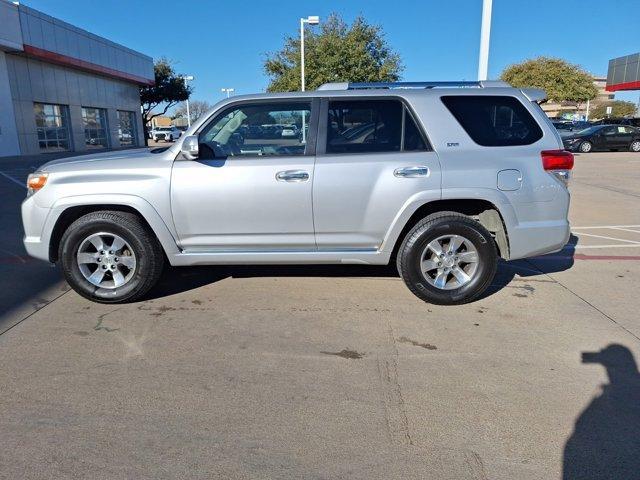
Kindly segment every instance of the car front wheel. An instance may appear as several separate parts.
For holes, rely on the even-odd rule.
[[[453,305],[471,302],[481,296],[493,279],[497,266],[497,250],[491,234],[481,225],[470,217],[454,212],[441,212],[429,216],[418,222],[406,236],[398,252],[397,261],[398,271],[410,290],[421,299],[430,303],[444,305]]]
[[[164,259],[162,249],[156,237],[142,222],[139,217],[129,212],[113,211],[97,211],[80,217],[68,227],[61,240],[59,248],[59,257],[66,280],[75,291],[86,298],[101,303],[121,303],[138,299],[148,292],[156,283],[162,271]]]
[[[637,141],[633,141],[630,146],[630,150],[634,152],[640,152],[640,140],[635,140]]]
[[[592,144],[589,141],[585,141],[581,143],[579,147],[579,151],[583,153],[587,153],[591,152],[592,148]]]

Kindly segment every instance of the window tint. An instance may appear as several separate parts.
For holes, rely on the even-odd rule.
[[[247,104],[226,111],[209,123],[199,135],[200,158],[223,158],[229,156],[300,155],[305,153],[307,135],[310,117],[310,102],[301,103]]]
[[[403,151],[422,151],[426,150],[426,147],[424,139],[417,126],[411,114],[405,108],[404,115],[404,140]]]
[[[401,145],[401,132],[403,109],[402,104],[396,100],[379,100],[375,101],[333,101],[329,103],[326,153],[359,153],[400,151]]]
[[[513,97],[505,96],[478,96],[461,95],[457,96],[443,96],[442,101],[471,138],[481,146],[511,146],[532,144],[541,138],[543,134],[535,120],[520,101]]]

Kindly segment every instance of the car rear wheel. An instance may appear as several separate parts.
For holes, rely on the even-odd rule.
[[[591,152],[593,146],[592,146],[591,142],[587,141],[585,141],[581,143],[579,147],[579,151],[583,153],[587,153]]]
[[[640,141],[638,140],[634,141],[633,141],[630,146],[630,150],[634,152],[640,152]]]
[[[406,236],[398,252],[397,261],[398,271],[408,287],[414,294],[426,302],[443,305],[453,305],[471,302],[481,296],[493,279],[497,266],[497,250],[491,234],[481,225],[468,216],[453,212],[441,212],[427,217],[414,226]]]
[[[82,296],[91,300],[102,303],[119,303],[133,301],[143,296],[155,285],[162,271],[164,260],[162,249],[157,239],[136,215],[128,212],[112,211],[97,211],[81,217],[70,225],[61,239],[59,250],[59,257],[65,278],[71,287]]]

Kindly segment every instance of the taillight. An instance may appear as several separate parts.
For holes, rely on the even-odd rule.
[[[545,170],[571,170],[574,165],[574,156],[571,152],[564,150],[547,150],[541,152],[543,166]]]
[[[571,152],[564,150],[547,150],[541,152],[543,168],[547,171],[552,174],[567,186],[570,176],[570,171],[574,165],[574,156]]]

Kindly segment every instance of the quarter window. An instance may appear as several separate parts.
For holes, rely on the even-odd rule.
[[[109,148],[109,143],[108,132],[106,114],[106,110],[98,108],[82,107],[82,114],[85,138],[85,144],[88,149],[92,149]]]
[[[199,135],[199,142],[200,158],[222,158],[230,156],[262,156],[285,155],[303,155],[306,149],[311,108],[309,102],[286,102],[274,104],[248,104],[233,108],[224,112],[205,127]]]
[[[326,153],[365,153],[411,151],[423,151],[427,149],[425,141],[412,116],[399,100],[352,100],[348,101],[333,101],[329,102],[327,126],[327,136]]]
[[[119,141],[121,146],[137,146],[138,142],[137,143],[136,124],[134,112],[117,110],[118,124],[118,131]]]
[[[493,96],[457,95],[459,96],[441,96],[442,101],[473,141],[482,146],[512,146],[532,144],[541,138],[543,134],[538,124],[521,102],[514,97],[506,96]]]
[[[67,106],[51,104],[34,103],[34,110],[39,147],[42,152],[46,152],[65,151],[70,149],[69,115]]]

